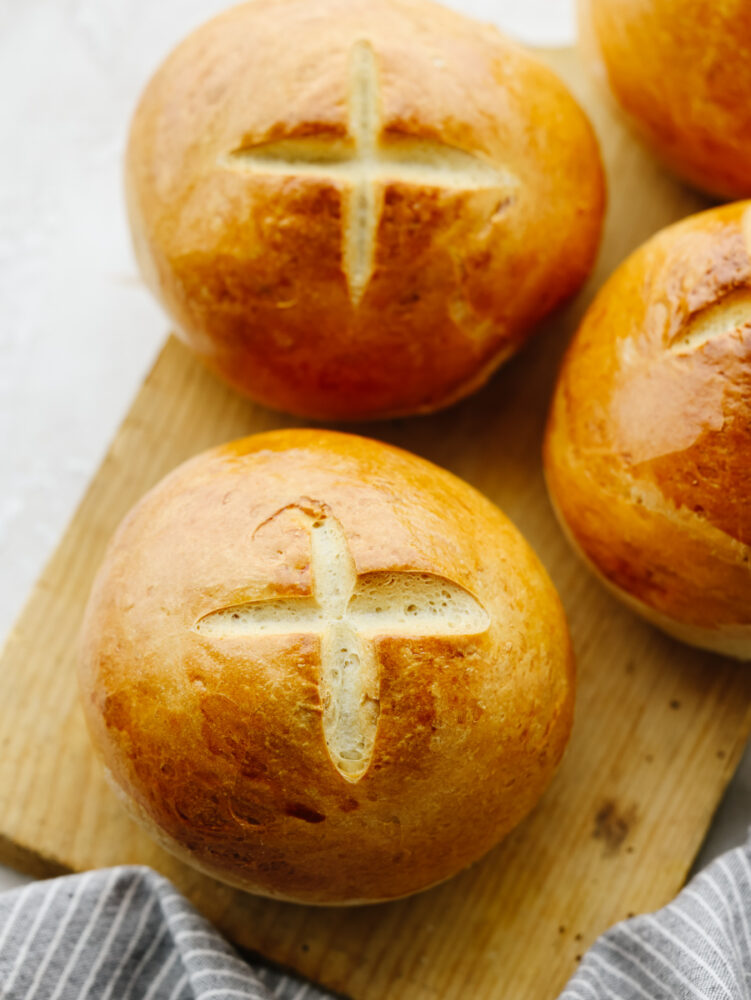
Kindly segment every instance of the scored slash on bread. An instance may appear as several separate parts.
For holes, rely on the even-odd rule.
[[[205,453],[180,466],[140,501],[115,534],[93,588],[82,631],[80,675],[84,709],[94,745],[136,816],[171,850],[222,880],[262,895],[328,905],[393,899],[440,882],[480,857],[528,813],[552,778],[568,739],[573,718],[574,665],[566,621],[556,592],[528,544],[497,508],[463,481],[417,457],[375,441],[326,431],[296,430],[257,435]]]
[[[345,420],[433,412],[473,392],[529,338],[539,320],[579,289],[594,263],[603,220],[606,187],[596,137],[584,113],[552,70],[494,29],[427,0],[254,0],[225,12],[189,36],[167,59],[147,86],[133,118],[126,158],[126,192],[136,256],[146,281],[170,314],[181,337],[209,367],[239,390],[263,404],[307,417]]]
[[[196,632],[210,637],[268,635],[288,635],[313,631],[321,636],[321,681],[324,737],[333,762],[346,781],[360,780],[371,762],[380,707],[378,665],[372,638],[378,635],[471,635],[486,630],[490,618],[476,599],[460,586],[444,578],[424,573],[387,572],[371,574],[360,581],[340,523],[325,506],[312,501],[309,507],[294,505],[310,532],[313,593],[311,597],[274,599],[231,606],[210,613],[195,623]]]
[[[545,445],[546,475],[554,506],[576,548],[625,603],[674,636],[698,646],[744,659],[751,658],[751,261],[751,202],[740,202],[702,212],[660,231],[623,262],[596,296],[568,350],[553,398]]]
[[[343,226],[342,267],[353,303],[358,304],[373,273],[378,226],[384,199],[384,182],[412,184],[440,189],[499,189],[508,197],[519,182],[511,173],[502,167],[442,142],[400,134],[392,134],[385,143],[381,135],[378,71],[372,45],[365,40],[355,43],[350,54],[349,137],[345,139],[309,135],[302,138],[288,138],[239,149],[223,159],[227,167],[259,173],[274,173],[284,176],[309,176],[347,182]]]

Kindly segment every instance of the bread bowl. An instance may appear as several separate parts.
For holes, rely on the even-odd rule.
[[[723,0],[714,4],[698,0],[579,0],[580,25],[586,48],[618,103],[649,145],[670,168],[698,188],[724,198],[748,198],[751,194],[751,7],[746,0]]]
[[[260,895],[321,905],[372,902],[400,897],[441,881],[482,856],[533,807],[563,754],[573,718],[573,661],[566,623],[555,590],[526,542],[496,507],[458,478],[405,452],[358,437],[319,431],[279,431],[251,437],[202,454],[166,477],[134,508],[115,535],[93,588],[81,634],[80,677],[84,714],[113,786],[133,814],[172,852],[215,877]]]
[[[147,86],[133,119],[126,157],[126,189],[134,247],[145,280],[169,313],[179,333],[205,363],[241,391],[266,405],[312,418],[353,419],[432,411],[471,393],[526,339],[537,321],[578,288],[591,268],[600,237],[605,186],[596,139],[583,112],[551,71],[497,31],[426,0],[251,0],[200,27],[171,54]]]
[[[751,262],[751,202],[741,202],[700,213],[663,230],[634,252],[609,279],[588,311],[567,352],[554,395],[545,441],[545,465],[549,490],[563,526],[581,554],[616,594],[641,614],[682,641],[743,659],[751,658]]]

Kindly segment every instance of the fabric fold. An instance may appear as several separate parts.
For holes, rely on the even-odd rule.
[[[323,1000],[331,995],[298,978],[258,963],[248,964],[166,879],[146,867],[124,866],[30,884],[0,895],[0,997],[4,1000],[204,1000]],[[624,921],[602,935],[584,957],[558,1000],[751,1000],[751,841],[724,855],[695,877],[671,904],[661,910]],[[512,996],[513,984],[498,982],[499,996]]]

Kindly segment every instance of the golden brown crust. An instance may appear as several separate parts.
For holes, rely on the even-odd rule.
[[[566,625],[556,593],[526,542],[493,505],[457,478],[397,449],[352,436],[314,431],[281,431],[249,438],[200,456],[177,469],[134,508],[112,542],[90,599],[82,634],[80,675],[84,706],[92,737],[114,779],[166,841],[176,842],[205,871],[256,892],[321,904],[396,898],[444,879],[481,856],[527,813],[543,792],[564,750],[573,717],[573,664]],[[473,633],[403,635],[397,627],[375,636],[380,708],[371,763],[359,780],[346,780],[327,751],[321,686],[321,640],[308,629],[284,635],[215,635],[198,632],[195,625],[220,608],[279,598],[304,599],[312,590],[310,532],[295,513],[304,506],[323,510],[340,524],[358,573],[428,573],[463,588],[483,610],[482,629]]]
[[[469,392],[524,340],[535,322],[579,287],[589,271],[598,245],[604,202],[604,182],[596,140],[583,113],[551,71],[492,29],[424,0],[253,0],[212,20],[179,46],[150,82],[134,117],[127,155],[127,190],[133,236],[142,271],[189,343],[212,369],[261,402],[307,416],[350,418],[433,410]],[[279,173],[279,142],[292,140],[297,158],[327,145],[341,157],[354,155],[351,123],[358,73],[366,75],[374,110],[365,130],[376,136],[378,155],[425,159],[426,179],[395,180],[390,167],[365,186],[375,201],[364,209],[376,228],[372,274],[365,263],[359,286],[347,255],[351,199],[357,186],[341,164],[318,164],[328,178],[294,167]],[[265,149],[271,166],[253,160]]]
[[[596,42],[613,94],[653,148],[672,169],[701,189],[724,197],[739,198],[751,196],[751,4],[746,0],[615,0],[580,0],[580,15],[590,38]]]
[[[750,205],[747,201],[702,213],[663,230],[634,253],[613,275],[594,301],[568,351],[556,389],[548,426],[545,455],[548,484],[561,516],[586,557],[617,588],[679,625],[743,636],[741,628],[751,625],[751,466],[751,308]]]

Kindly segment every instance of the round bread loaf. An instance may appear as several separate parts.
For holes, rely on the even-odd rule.
[[[534,806],[561,758],[572,723],[574,676],[567,626],[556,592],[527,543],[495,506],[456,477],[403,451],[358,437],[319,431],[281,431],[251,437],[202,454],[168,476],[133,509],[113,539],[94,586],[83,626],[80,677],[84,708],[95,746],[126,803],[168,849],[215,877],[255,893],[317,905],[387,900],[421,890],[454,874],[486,852]]]
[[[751,4],[746,0],[580,0],[582,31],[600,57],[613,94],[644,138],[670,168],[699,188],[723,197],[735,198],[751,196]]]
[[[496,31],[425,0],[254,0],[207,23],[175,50],[148,85],[134,118],[127,153],[128,204],[135,248],[145,278],[199,358],[236,388],[267,405],[310,417],[348,419],[432,411],[475,390],[522,342],[539,319],[578,288],[590,270],[599,240],[604,201],[603,176],[596,140],[586,117],[553,73]]]
[[[545,457],[548,485],[563,525],[587,560],[627,603],[666,631],[689,643],[741,658],[751,658],[751,204],[747,201],[702,213],[661,231],[620,266],[595,299],[568,351],[556,389],[547,432]]]

